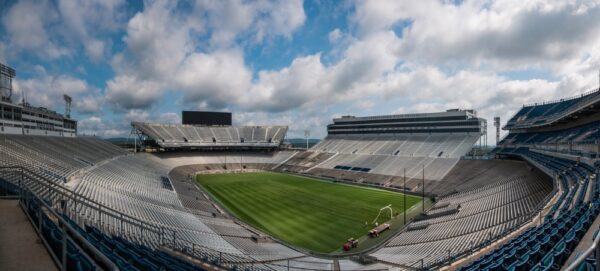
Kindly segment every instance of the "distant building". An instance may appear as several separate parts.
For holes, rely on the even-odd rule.
[[[0,102],[0,134],[16,134],[29,135],[56,136],[73,137],[77,136],[77,121],[54,111],[41,107],[36,107],[29,104],[25,101],[19,104],[12,103],[12,80],[16,74],[13,69],[0,63],[0,90],[2,96]]]

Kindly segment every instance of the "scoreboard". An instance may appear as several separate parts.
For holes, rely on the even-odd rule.
[[[232,112],[220,112],[198,111],[182,111],[182,124],[193,125],[218,126],[232,126]]]

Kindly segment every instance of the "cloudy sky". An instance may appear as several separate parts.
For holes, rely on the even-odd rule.
[[[311,130],[314,137],[324,137],[326,124],[334,117],[346,114],[365,115],[441,111],[451,108],[472,108],[489,121],[491,138],[493,116],[501,116],[504,123],[525,103],[540,102],[577,95],[598,87],[598,68],[600,64],[600,1],[524,0],[493,0],[347,1],[199,1],[51,0],[0,0],[0,61],[17,69],[16,100],[25,95],[30,103],[63,111],[62,93],[70,94],[74,100],[74,115],[79,121],[81,133],[111,137],[129,135],[131,120],[176,123],[180,121],[180,110],[225,110],[233,112],[235,125],[256,125],[281,124],[290,126],[289,137],[302,136],[305,129]]]

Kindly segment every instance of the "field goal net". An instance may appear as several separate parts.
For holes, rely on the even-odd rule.
[[[379,218],[382,214],[382,212],[385,216],[386,211],[389,211],[390,221],[393,217],[393,211],[392,206],[391,204],[381,208],[378,213],[377,217],[370,223],[373,224],[377,223],[377,222]]]

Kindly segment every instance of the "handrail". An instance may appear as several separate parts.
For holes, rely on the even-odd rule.
[[[25,194],[34,198],[37,202],[45,207],[47,211],[55,217],[63,228],[63,238],[67,238],[67,232],[71,235],[79,242],[75,245],[79,246],[80,243],[84,248],[92,253],[95,259],[99,261],[107,270],[114,271],[119,271],[119,268],[107,257],[102,253],[77,231],[69,222],[65,220],[63,216],[56,212],[56,210],[45,201],[43,200],[21,179],[18,183],[20,198],[19,202],[22,208],[26,208],[24,201],[29,202]],[[67,270],[65,266],[66,255],[63,255],[62,260],[63,270]],[[24,174],[25,168],[19,168],[20,173]],[[24,210],[25,214],[31,219],[32,219],[28,212]],[[66,247],[63,248],[63,253],[66,253]],[[42,239],[46,239],[44,237],[40,236]],[[8,167],[3,167],[1,168],[5,169]],[[42,231],[40,227],[39,231]],[[67,243],[63,243],[64,246]],[[40,211],[41,213],[41,206]]]
[[[490,237],[488,240],[483,241],[478,244],[465,249],[462,251],[458,251],[453,254],[449,252],[448,256],[442,256],[428,264],[424,264],[424,261],[431,256],[427,256],[411,264],[410,268],[420,262],[424,266],[429,269],[441,266],[465,257],[465,256],[470,254],[474,251],[480,250],[509,235],[518,229],[532,222],[533,219],[541,214],[556,192],[556,175],[552,176],[552,178],[554,183],[552,191],[533,208],[533,212],[517,218],[519,222],[510,228],[506,229],[498,234]],[[518,154],[521,158],[530,162],[534,161],[523,155]],[[535,163],[541,166],[539,163]]]
[[[598,235],[593,241],[593,242],[588,249],[587,249],[567,267],[563,270],[566,271],[572,271],[578,268],[579,265],[589,256],[594,252],[595,252],[599,242],[600,242],[600,235]]]
[[[87,205],[91,208],[98,209],[93,206],[95,204],[105,212],[110,211],[119,215],[115,216],[112,214],[107,214],[117,218],[126,218],[137,222],[141,224],[145,224],[147,223],[136,218],[131,216],[109,207],[103,205],[85,196],[76,193],[63,187],[56,183],[36,173],[22,167],[17,166],[11,167],[5,167],[0,167],[0,171],[7,169],[19,169],[23,171],[23,176],[27,176],[31,180],[35,181],[44,185],[49,185],[56,190],[61,190],[56,192],[61,194],[61,195],[80,203]],[[36,179],[26,175],[30,174],[40,179],[46,180],[48,182],[41,183]],[[86,200],[82,203],[81,200]],[[155,231],[160,231],[160,229]],[[149,228],[145,228],[149,230]],[[27,174],[24,173],[27,172]]]
[[[97,212],[101,220],[103,216],[112,218],[119,222],[115,230],[115,225],[105,225],[102,221],[92,221],[80,216],[79,214],[72,214],[78,217],[73,219],[76,223],[79,219],[89,223],[94,223],[97,228],[105,230],[114,230],[114,232],[123,234],[123,222],[139,229],[142,233],[135,237],[146,240],[151,246],[157,246],[156,242],[147,233],[153,233],[160,241],[159,246],[163,246],[171,248],[194,258],[202,258],[205,256],[210,256],[216,258],[219,265],[225,266],[235,264],[249,264],[260,263],[255,259],[246,253],[236,254],[231,254],[226,252],[222,252],[191,241],[182,239],[177,237],[177,228],[169,226],[160,226],[131,216],[101,204],[89,198],[74,192],[38,174],[20,166],[0,166],[0,173],[4,170],[15,170],[23,172],[22,176],[27,177],[27,181],[32,181],[46,189],[55,193],[64,199],[75,202],[69,206],[83,205]],[[35,179],[27,174],[37,177]]]
[[[539,120],[546,120],[543,124],[554,121],[562,117],[571,113],[575,109],[579,108],[583,104],[590,101],[590,99],[594,97],[595,94],[600,93],[600,88],[594,90],[583,93],[578,96],[574,96],[569,98],[562,99],[558,101],[551,102],[537,103],[525,105],[523,107],[532,106],[545,105],[553,103],[568,101],[580,98],[581,100],[573,104],[564,110],[560,112],[555,113],[551,115],[543,116],[539,116],[529,119],[522,123],[510,123],[516,114],[511,118],[510,118],[505,127],[510,125],[509,129],[513,129],[528,126],[528,125],[539,126],[534,123]]]
[[[564,271],[572,271],[576,269],[589,256],[593,253],[596,252],[596,266],[598,263],[598,256],[600,256],[600,250],[598,250],[598,244],[600,241],[600,234],[596,234],[596,236],[592,242],[592,244],[568,266],[566,267]]]
[[[594,89],[590,90],[589,90],[577,95],[572,96],[565,98],[558,99],[545,101],[539,103],[535,103],[523,104],[523,107],[533,106],[540,105],[544,105],[561,102],[568,101],[580,98],[587,96],[591,94],[595,94],[595,93],[600,91],[599,87]]]

